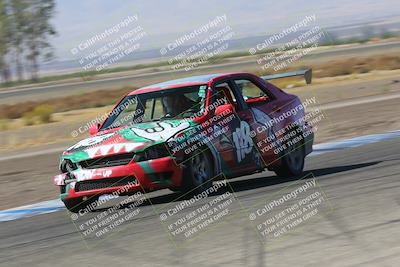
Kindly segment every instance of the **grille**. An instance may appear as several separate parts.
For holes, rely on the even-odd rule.
[[[124,153],[126,154],[121,154],[117,155],[109,156],[104,157],[95,159],[91,159],[79,162],[82,168],[91,169],[116,166],[127,165],[133,158],[135,154],[136,153]]]
[[[78,192],[92,190],[100,189],[109,188],[128,185],[128,183],[132,184],[136,184],[138,183],[136,178],[132,176],[133,177],[129,176],[130,177],[124,177],[109,179],[103,179],[95,180],[83,181],[76,183],[75,187],[75,191]]]

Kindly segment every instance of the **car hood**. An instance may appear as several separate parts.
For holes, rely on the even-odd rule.
[[[166,121],[149,122],[137,124],[131,127],[104,134],[100,133],[96,136],[85,139],[70,147],[62,154],[62,159],[69,159],[73,162],[78,162],[83,160],[102,157],[112,155],[133,152],[138,152],[143,150],[150,146],[164,142],[175,136],[178,133],[191,127],[194,121],[180,120],[164,120]]]

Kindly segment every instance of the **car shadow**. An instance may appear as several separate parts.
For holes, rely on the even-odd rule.
[[[380,163],[380,160],[375,162],[365,163],[359,164],[340,166],[333,167],[308,170],[304,171],[300,176],[295,177],[283,178],[275,175],[243,180],[235,181],[230,182],[231,187],[233,192],[239,192],[243,191],[256,189],[260,188],[298,180],[305,180],[322,176],[358,169],[375,165]]]
[[[273,175],[264,176],[255,178],[236,180],[228,180],[228,184],[219,187],[217,191],[210,194],[209,196],[217,196],[228,192],[239,192],[257,189],[298,180],[305,180],[313,178],[317,178],[321,176],[343,172],[375,165],[380,163],[380,161],[349,165],[324,168],[308,170],[304,171],[302,175],[288,178],[284,178]],[[176,192],[154,197],[148,198],[139,206],[147,206],[157,204],[166,204],[180,201],[187,200],[193,197],[193,194],[183,194]],[[132,203],[132,202],[119,206],[120,209],[128,208]],[[97,208],[94,212],[99,212],[107,210],[109,208]]]

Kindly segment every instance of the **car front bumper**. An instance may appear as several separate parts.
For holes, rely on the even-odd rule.
[[[118,194],[120,195],[133,193],[139,191],[150,191],[172,187],[180,187],[182,178],[182,167],[175,162],[174,158],[170,157],[156,159],[140,162],[132,162],[126,165],[93,169],[79,169],[71,172],[58,175],[54,177],[54,183],[62,188],[60,198],[66,200],[105,194]]]

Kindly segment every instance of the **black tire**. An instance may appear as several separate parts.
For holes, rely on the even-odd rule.
[[[183,192],[200,193],[206,190],[211,187],[213,182],[212,179],[214,175],[213,164],[212,158],[207,151],[204,151],[191,157],[185,165],[183,172],[183,176],[182,189]]]
[[[67,200],[63,200],[63,202],[66,208],[71,212],[75,213],[79,213],[80,210],[84,210],[86,208],[91,204],[98,200],[98,197],[96,196],[92,196],[94,197],[90,197],[86,200],[85,201],[81,198]],[[89,210],[92,211],[92,209]]]
[[[274,170],[277,176],[288,178],[287,177],[299,176],[303,173],[305,157],[304,140],[293,144],[289,147],[289,142],[286,144],[288,147],[283,153],[282,159],[282,165]]]

